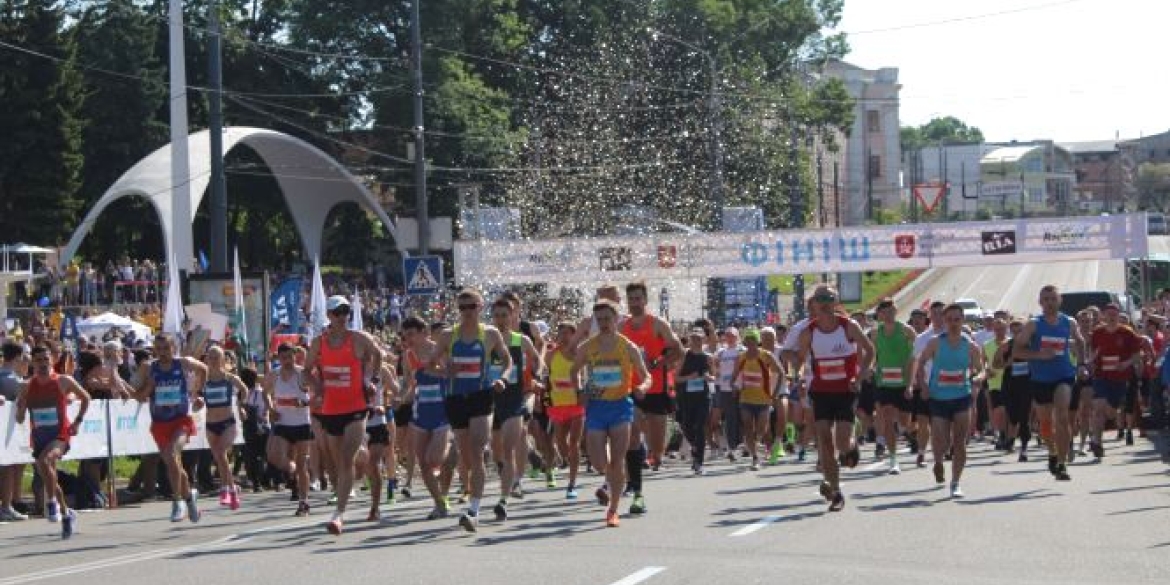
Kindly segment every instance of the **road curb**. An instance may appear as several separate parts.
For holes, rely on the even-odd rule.
[[[937,268],[930,268],[925,271],[917,278],[907,284],[897,293],[893,297],[896,306],[902,307],[902,300],[921,287],[928,288],[934,284],[941,276],[942,272]]]

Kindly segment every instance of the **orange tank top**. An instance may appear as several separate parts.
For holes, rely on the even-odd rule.
[[[347,333],[344,341],[339,348],[330,347],[327,334],[321,336],[319,363],[323,384],[324,395],[321,413],[327,415],[347,414],[366,410],[367,406],[362,375],[362,364],[356,355],[352,333]]]
[[[647,316],[642,321],[641,325],[636,328],[633,324],[633,319],[628,317],[622,323],[620,333],[627,338],[642,350],[644,360],[651,375],[652,383],[646,394],[661,394],[665,392],[673,393],[674,380],[672,371],[668,368],[666,360],[662,359],[666,346],[666,340],[657,334],[653,326],[654,321]],[[635,385],[642,383],[638,376],[635,372],[633,383]]]

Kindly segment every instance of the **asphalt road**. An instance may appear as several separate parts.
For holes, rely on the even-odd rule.
[[[903,317],[907,317],[910,310],[934,300],[952,301],[961,298],[976,299],[985,310],[1007,309],[1014,314],[1026,315],[1036,311],[1038,291],[1043,284],[1054,284],[1065,291],[1092,290],[1105,290],[1121,292],[1125,289],[1123,261],[1118,260],[1091,262],[1065,262],[1045,264],[1026,264],[936,269],[934,278],[925,284],[907,292],[899,301]],[[1163,236],[1150,237],[1150,253],[1170,254],[1170,238]]]
[[[375,582],[428,583],[684,584],[805,582],[812,583],[1103,583],[1166,583],[1170,550],[1170,472],[1152,443],[1144,439],[1132,448],[1110,440],[1104,464],[1077,461],[1071,468],[1073,482],[1059,484],[1048,475],[1039,451],[1025,465],[975,444],[962,500],[953,500],[933,482],[929,469],[908,468],[901,476],[889,476],[870,458],[844,476],[848,505],[842,513],[829,513],[816,491],[817,476],[811,463],[786,462],[750,473],[744,464],[716,463],[705,477],[691,477],[685,463],[674,462],[647,477],[648,514],[639,518],[624,517],[621,528],[605,529],[601,507],[587,497],[598,479],[587,478],[580,502],[566,502],[562,490],[538,490],[511,506],[512,517],[504,524],[484,520],[477,535],[465,534],[451,520],[425,521],[428,505],[420,498],[394,506],[381,524],[364,523],[364,502],[351,511],[345,535],[329,537],[321,525],[329,515],[319,500],[310,519],[295,519],[285,494],[249,495],[234,514],[204,499],[206,513],[200,525],[168,522],[169,505],[157,503],[82,515],[78,535],[62,542],[57,526],[38,520],[0,526],[0,584],[103,582],[132,585],[348,583]]]

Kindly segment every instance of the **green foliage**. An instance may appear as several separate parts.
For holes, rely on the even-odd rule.
[[[947,116],[940,118],[934,118],[927,123],[917,127],[902,127],[900,134],[903,151],[911,150],[941,143],[945,144],[966,143],[979,143],[985,141],[980,128],[969,126],[964,122],[952,116]]]
[[[1138,193],[1138,209],[1166,212],[1170,207],[1170,163],[1146,163],[1139,166],[1136,186]]]

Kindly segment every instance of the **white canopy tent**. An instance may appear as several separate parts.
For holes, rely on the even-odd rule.
[[[101,338],[112,329],[116,328],[125,333],[133,331],[136,338],[147,341],[151,340],[152,332],[149,327],[126,317],[108,312],[77,322],[77,329],[81,336]]]

